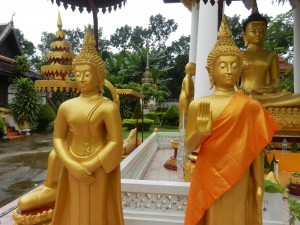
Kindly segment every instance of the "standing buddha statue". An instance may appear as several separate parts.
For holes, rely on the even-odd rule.
[[[190,152],[199,149],[196,165],[192,177],[185,218],[185,225],[229,225],[236,224],[262,225],[262,204],[264,188],[263,159],[263,149],[271,140],[273,135],[280,127],[263,106],[256,100],[237,92],[235,86],[239,80],[243,64],[243,53],[235,44],[225,16],[224,15],[218,34],[216,44],[208,56],[207,65],[211,87],[216,87],[213,94],[192,101],[189,107],[185,138],[185,148]]]

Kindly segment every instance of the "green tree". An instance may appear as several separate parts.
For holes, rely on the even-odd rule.
[[[292,62],[294,49],[293,40],[293,28],[294,22],[293,11],[291,10],[286,13],[277,15],[273,20],[271,17],[267,31],[265,44],[264,45],[266,49],[272,50],[276,52],[277,54],[282,55],[286,55],[288,60]]]
[[[166,46],[166,42],[170,36],[170,34],[176,31],[178,27],[178,26],[173,19],[168,19],[168,20],[160,14],[159,14],[155,16],[151,16],[150,19],[148,27],[148,33],[149,37],[148,41],[149,41],[150,50],[156,49],[158,51],[164,50]]]
[[[244,43],[242,35],[243,29],[241,21],[240,15],[234,15],[231,17],[227,17],[229,25],[231,29],[233,38],[236,44],[239,48],[244,49]]]
[[[13,63],[14,66],[17,71],[21,73],[28,72],[30,69],[30,63],[26,57],[22,55],[18,55],[14,57],[15,61]]]
[[[132,27],[126,25],[119,28],[117,28],[114,34],[111,35],[110,40],[111,43],[113,47],[117,48],[120,52],[121,51],[125,52],[126,50],[131,48],[132,46],[130,42],[130,40],[132,33]]]
[[[49,33],[45,31],[43,33],[42,31],[41,40],[41,44],[38,44],[37,48],[38,48],[41,54],[42,58],[46,59],[46,54],[51,51],[51,47],[50,46],[52,42],[56,40],[55,34],[53,33]]]
[[[178,40],[172,42],[171,46],[167,47],[167,57],[168,59],[167,64],[173,67],[167,72],[167,73],[166,77],[170,79],[169,85],[170,95],[171,98],[178,98],[180,94],[182,81],[185,75],[185,67],[188,62],[189,58],[189,47],[190,37],[185,36],[181,36]]]
[[[170,36],[170,34],[176,31],[178,26],[173,19],[167,19],[160,14],[159,14],[155,16],[152,15],[149,20],[149,24],[147,28],[143,28],[139,26],[133,28],[127,25],[121,27],[116,29],[115,33],[111,35],[110,39],[112,46],[124,52],[127,51],[133,51],[137,47],[139,48],[146,47],[147,42],[151,51],[155,49],[158,51],[164,50],[166,47],[166,42]]]
[[[19,42],[22,53],[24,55],[28,58],[34,57],[35,53],[36,55],[36,50],[34,44],[26,39],[24,36],[24,35],[20,29],[15,28],[16,34],[17,37]]]
[[[26,72],[30,69],[36,71],[36,72],[39,71],[39,67],[37,67],[37,62],[41,61],[40,60],[40,58],[36,53],[36,49],[33,43],[26,39],[24,35],[20,29],[15,28],[17,39],[18,37],[18,42],[19,42],[22,54],[27,60],[29,65],[29,68]]]

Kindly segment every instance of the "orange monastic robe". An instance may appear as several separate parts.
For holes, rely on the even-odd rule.
[[[212,134],[202,143],[193,175],[189,192],[185,220],[185,225],[197,225],[210,208],[210,207],[227,192],[242,179],[245,174],[252,175],[249,171],[250,166],[259,154],[271,140],[273,135],[280,127],[263,106],[259,102],[241,94],[237,93],[232,99],[221,114],[215,121],[213,127]],[[222,225],[218,222],[204,222],[199,224],[215,224]],[[227,209],[231,214],[238,213],[233,210]],[[245,224],[241,221],[235,225],[243,225]],[[214,212],[212,217],[218,217]],[[239,195],[239,193],[234,194]]]

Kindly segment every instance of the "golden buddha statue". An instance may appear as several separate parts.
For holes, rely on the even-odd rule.
[[[194,63],[188,63],[185,68],[185,72],[186,74],[182,82],[181,93],[180,91],[179,102],[179,111],[180,109],[179,118],[179,130],[181,130],[182,126],[183,116],[184,114],[184,124],[186,124],[186,120],[188,112],[188,107],[190,103],[193,99],[194,95],[194,83],[192,78],[195,74],[196,64]]]
[[[95,47],[95,41],[91,27],[89,26],[83,42],[83,47],[80,53],[73,61],[73,71],[77,85],[81,92],[79,97],[67,101],[61,104],[55,121],[53,142],[55,150],[50,153],[48,161],[48,169],[46,179],[43,187],[22,197],[19,202],[19,207],[22,212],[43,208],[55,203],[54,213],[51,224],[76,225],[124,225],[121,200],[120,169],[119,165],[122,158],[122,134],[120,114],[117,106],[106,98],[102,96],[105,77],[107,72],[103,61],[99,57]]]
[[[58,157],[62,163],[63,167],[59,182],[58,191],[56,199],[52,224],[89,225],[116,225],[123,224],[123,218],[121,201],[120,172],[120,164],[122,153],[122,134],[120,113],[116,105],[103,96],[103,86],[105,77],[107,72],[103,61],[98,55],[95,45],[95,41],[91,27],[88,27],[84,40],[82,49],[79,55],[74,58],[72,66],[75,79],[81,92],[80,96],[62,103],[59,108],[55,122],[53,142],[54,148]],[[70,145],[67,141],[69,131],[72,137]]]
[[[192,225],[197,224],[204,225],[230,225],[234,224],[255,225],[262,224],[262,203],[264,188],[263,159],[263,149],[271,140],[273,135],[280,127],[263,106],[257,101],[236,91],[236,85],[239,80],[242,69],[244,57],[242,52],[235,44],[225,16],[224,16],[218,33],[217,40],[213,50],[208,54],[207,67],[211,84],[211,88],[215,86],[215,92],[211,95],[192,101],[189,107],[185,138],[185,148],[190,152],[199,149],[196,165],[192,177],[185,218],[185,225]]]
[[[243,37],[245,45],[247,49],[244,52],[244,68],[241,75],[241,84],[240,88],[259,101],[266,107],[276,107],[283,108],[281,107],[289,108],[293,107],[300,108],[300,95],[285,91],[281,92],[278,89],[280,83],[278,55],[275,52],[263,49],[263,44],[265,37],[267,26],[267,21],[258,11],[256,1],[253,2],[252,14],[247,18],[243,24]]]

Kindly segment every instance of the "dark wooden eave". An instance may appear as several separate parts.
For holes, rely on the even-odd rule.
[[[71,7],[74,12],[77,7],[81,13],[82,12],[84,8],[88,11],[86,12],[92,12],[93,14],[94,32],[94,36],[96,40],[96,48],[99,52],[98,45],[98,38],[99,40],[98,33],[98,17],[97,15],[100,9],[104,14],[107,10],[111,12],[113,8],[115,10],[122,7],[122,4],[125,5],[126,0],[55,0],[56,4],[59,6],[62,4],[66,10],[69,6]],[[51,0],[52,4],[54,4],[54,0]]]
[[[57,1],[51,0],[51,1],[54,5],[54,1],[58,6],[63,5],[66,10],[69,6],[70,6],[73,11],[77,8],[81,12],[85,9],[89,12],[93,11],[93,6],[91,6],[91,4],[94,5],[97,11],[98,12],[101,8],[101,10],[104,14],[107,10],[110,12],[111,12],[113,8],[115,10],[122,7],[122,5],[125,5],[126,0],[55,0]]]

